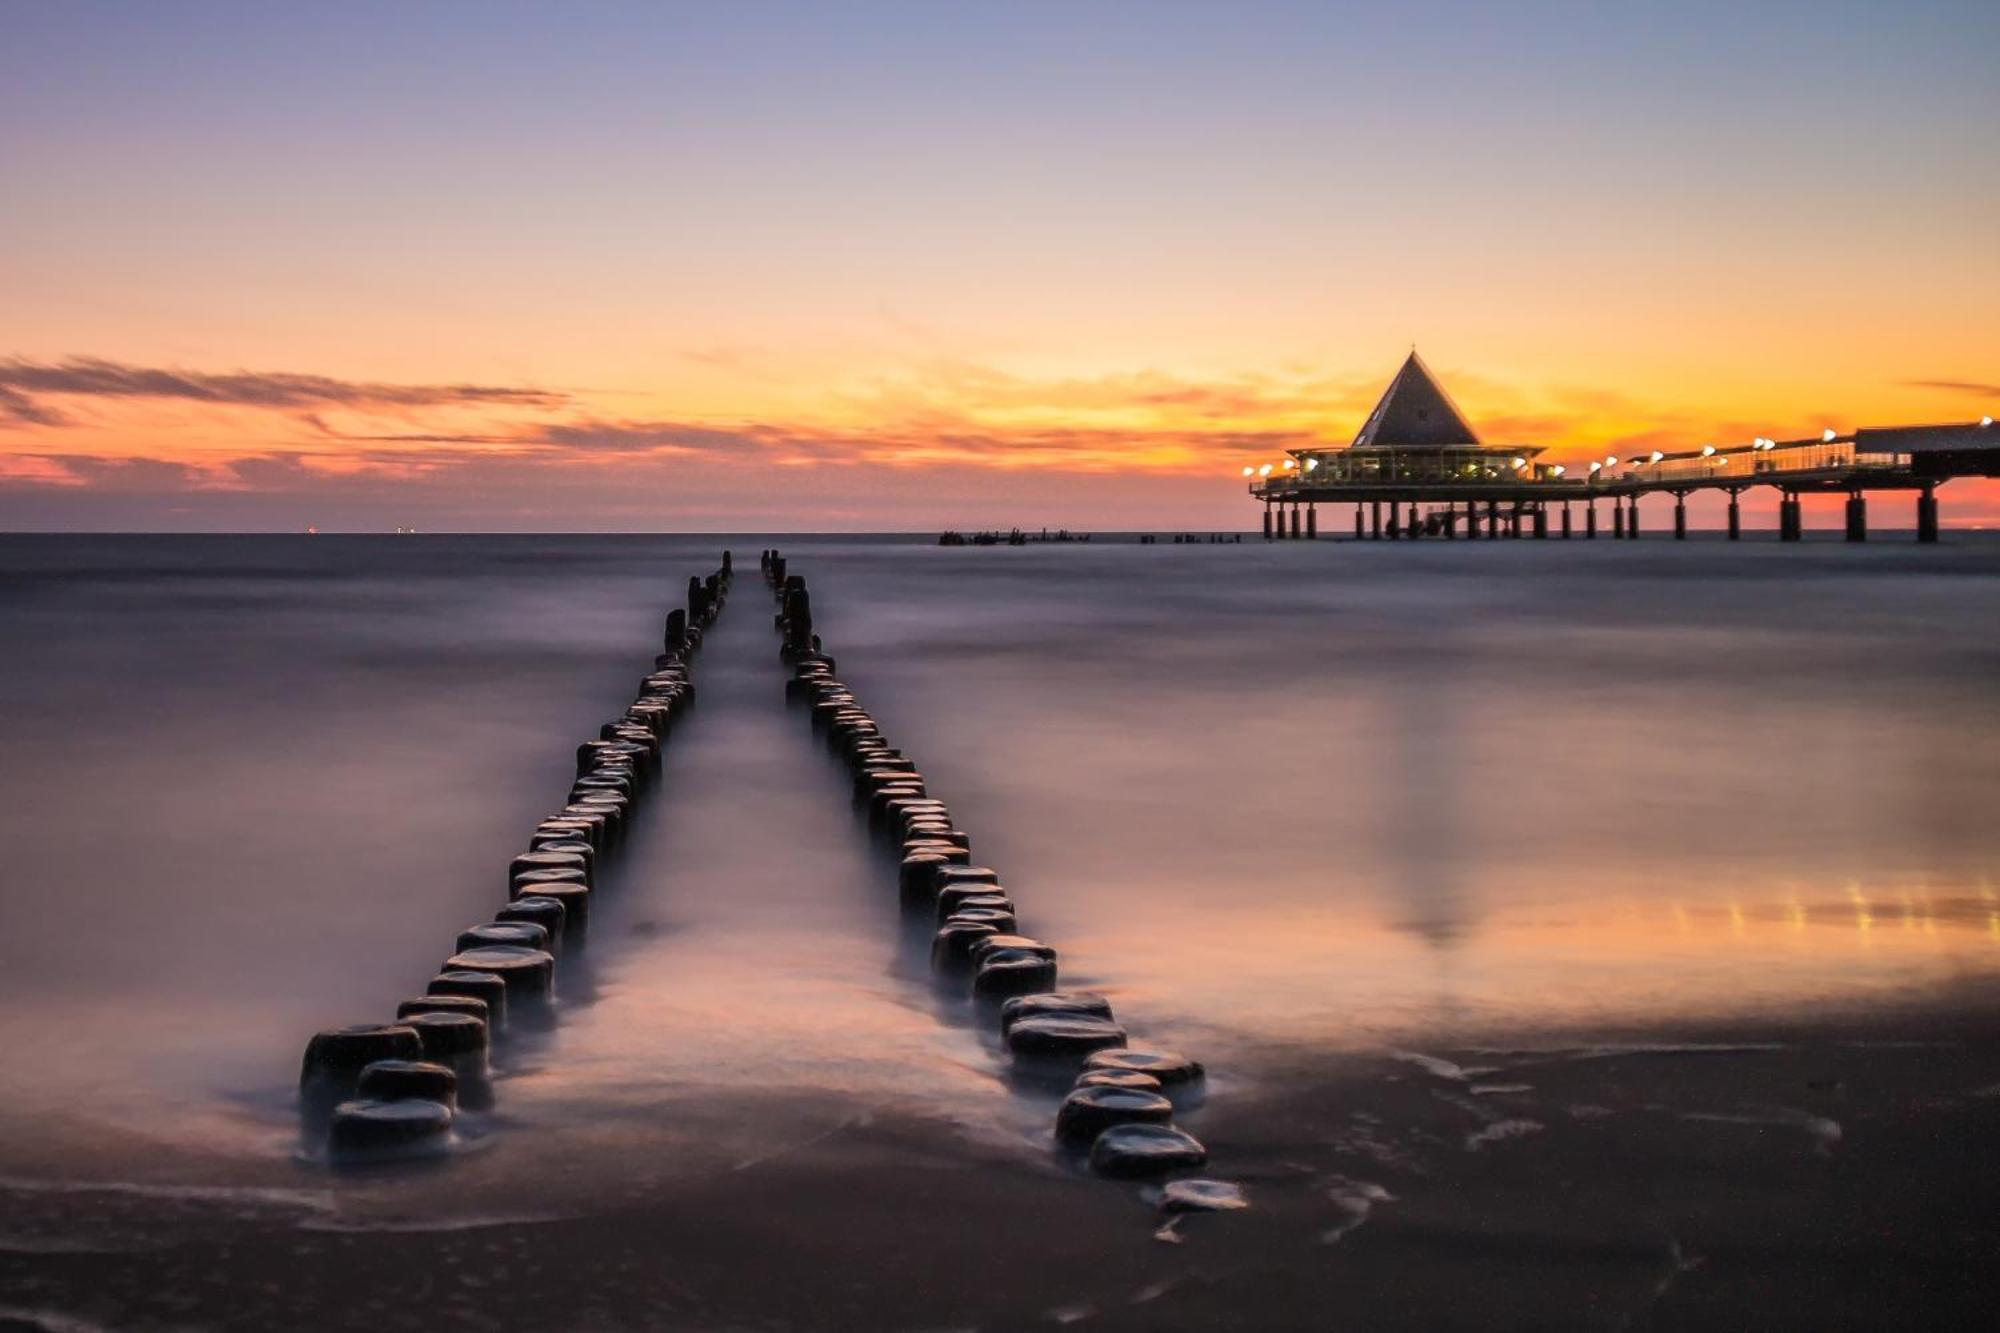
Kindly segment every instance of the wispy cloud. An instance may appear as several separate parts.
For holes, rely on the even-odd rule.
[[[1969,394],[1984,397],[2000,397],[2000,384],[1945,379],[1941,380],[1914,380],[1902,381],[1903,386]]]
[[[26,425],[61,426],[69,421],[62,412],[39,401],[45,397],[99,399],[166,399],[282,410],[325,408],[395,408],[465,406],[559,408],[571,401],[567,393],[542,388],[469,384],[402,384],[349,380],[309,373],[239,371],[215,373],[133,365],[92,357],[73,357],[51,363],[13,357],[0,360],[0,418]]]
[[[56,427],[67,424],[67,419],[60,412],[39,402],[29,395],[0,381],[0,425]]]

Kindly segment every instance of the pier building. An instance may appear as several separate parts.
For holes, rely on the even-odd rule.
[[[1633,539],[1640,534],[1640,497],[1662,492],[1674,498],[1673,534],[1686,538],[1686,498],[1697,490],[1720,490],[1728,495],[1727,536],[1741,537],[1740,496],[1755,485],[1779,490],[1779,537],[1801,539],[1803,494],[1845,493],[1847,539],[1866,540],[1868,491],[1900,491],[1914,494],[1917,541],[1936,542],[1940,525],[1936,487],[1958,476],[2000,476],[2000,430],[1990,417],[1966,423],[1864,429],[1784,441],[1766,439],[1562,465],[1541,461],[1546,445],[1484,442],[1413,349],[1350,445],[1290,449],[1282,462],[1244,470],[1251,495],[1263,503],[1267,539],[1316,538],[1321,504],[1353,504],[1353,535],[1358,538],[1471,537],[1599,536],[1599,505],[1608,509],[1610,536]]]

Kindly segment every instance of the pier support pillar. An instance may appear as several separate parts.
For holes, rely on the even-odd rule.
[[[1594,499],[1586,503],[1585,539],[1596,539],[1598,523]]]
[[[1371,517],[1371,539],[1378,540],[1382,537],[1382,524],[1381,501],[1370,501]]]
[[[1795,542],[1802,540],[1802,514],[1801,503],[1794,494],[1787,492],[1782,495],[1780,505],[1780,540]]]
[[[1386,532],[1389,539],[1398,540],[1402,536],[1401,502],[1392,500],[1389,504]]]
[[[1732,488],[1728,491],[1729,499],[1727,521],[1727,534],[1730,541],[1740,540],[1741,536],[1740,490]]]
[[[1290,518],[1290,538],[1295,539],[1301,538],[1301,506],[1295,503],[1292,507]]]
[[[1309,503],[1306,507],[1306,535],[1309,540],[1317,540],[1316,504]]]
[[[1357,541],[1364,537],[1364,523],[1362,506],[1357,501],[1354,512],[1354,536]]]
[[[1486,506],[1487,540],[1499,539],[1500,534],[1500,521],[1497,502],[1489,500]]]
[[[1572,516],[1569,502],[1564,500],[1561,512],[1560,535],[1562,539],[1567,540],[1572,539]]]
[[[1851,492],[1847,500],[1845,513],[1846,525],[1845,539],[1850,542],[1865,542],[1867,538],[1867,519],[1865,493],[1858,491]]]
[[[1545,506],[1537,504],[1532,511],[1533,534],[1536,539],[1546,539],[1548,535],[1548,518]]]
[[[1443,512],[1441,527],[1442,534],[1448,541],[1457,538],[1457,526],[1458,516],[1456,504],[1448,502]]]
[[[1477,502],[1468,501],[1466,507],[1466,515],[1467,535],[1468,539],[1477,540],[1480,535],[1479,519]]]
[[[1624,536],[1625,524],[1625,510],[1623,498],[1614,498],[1612,536],[1621,540]]]
[[[1676,540],[1687,540],[1687,523],[1686,496],[1684,492],[1676,492],[1675,497],[1674,528],[1674,536]]]
[[[1271,506],[1267,503],[1264,511],[1263,522],[1263,535],[1265,540],[1270,541],[1273,536],[1273,523]]]
[[[1640,528],[1638,500],[1638,495],[1634,494],[1631,498],[1630,508],[1626,528],[1626,539],[1638,539]]]
[[[1939,541],[1939,510],[1933,487],[1926,484],[1917,501],[1917,517],[1916,540],[1920,543],[1931,544]]]

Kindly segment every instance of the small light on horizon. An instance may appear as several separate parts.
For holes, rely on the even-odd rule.
[[[1526,459],[1521,457],[1515,457],[1512,461],[1512,467],[1516,470],[1520,470],[1526,466]]]
[[[1566,465],[1555,465],[1551,470],[1552,476],[1560,477],[1564,475],[1566,471]]]
[[[1703,446],[1701,453],[1705,457],[1713,456],[1717,451],[1716,446],[1712,444],[1707,444]]]
[[[1608,456],[1604,461],[1604,465],[1609,467],[1618,465],[1619,459],[1615,456]]]
[[[1309,472],[1316,469],[1320,465],[1320,461],[1317,457],[1307,458],[1305,470]]]
[[[1982,428],[1993,426],[1994,417],[1987,415],[1982,417],[1980,424]]]
[[[1828,443],[1833,442],[1836,437],[1837,433],[1833,428],[1828,428],[1823,431],[1822,440]]]
[[[1272,471],[1272,465],[1267,463],[1261,466],[1258,470],[1259,476],[1268,476]]]
[[[1251,466],[1244,466],[1242,469],[1242,476],[1247,477],[1252,476],[1256,470]]]
[[[1594,474],[1602,469],[1604,464],[1598,461],[1592,461],[1589,466],[1590,472]]]
[[[1650,456],[1650,462],[1655,463],[1662,461],[1663,455],[1662,451],[1654,450]]]
[[[1295,469],[1298,465],[1296,459],[1287,458],[1284,463],[1284,468],[1287,470]]]

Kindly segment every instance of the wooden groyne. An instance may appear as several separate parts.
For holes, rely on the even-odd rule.
[[[996,870],[972,863],[971,841],[907,755],[893,745],[837,672],[837,664],[813,629],[812,602],[804,579],[777,549],[764,551],[761,566],[776,599],[781,658],[792,667],[785,698],[802,709],[852,776],[854,803],[898,856],[895,887],[902,909],[931,928],[930,964],[940,986],[959,995],[996,1028],[1019,1073],[1032,1081],[1068,1083],[1052,1129],[1057,1146],[1105,1176],[1162,1182],[1161,1205],[1172,1212],[1242,1207],[1242,1191],[1228,1182],[1187,1177],[1207,1163],[1207,1148],[1174,1123],[1178,1097],[1184,1102],[1206,1078],[1201,1064],[1175,1052],[1133,1048],[1103,994],[1059,989],[1059,951],[1022,931],[1019,911]]]
[[[586,948],[591,903],[640,803],[655,784],[663,748],[676,721],[696,699],[691,667],[706,630],[720,614],[734,574],[727,551],[717,571],[688,581],[686,607],[673,609],[665,619],[662,648],[629,706],[577,747],[575,777],[561,806],[535,826],[507,866],[507,896],[490,921],[467,927],[422,994],[399,1002],[393,1020],[323,1030],[310,1039],[301,1065],[299,1093],[307,1152],[342,1165],[448,1152],[459,1137],[461,1114],[489,1110],[495,1098],[489,1052],[525,1030],[552,1027],[559,1015],[557,980],[563,965]]]

